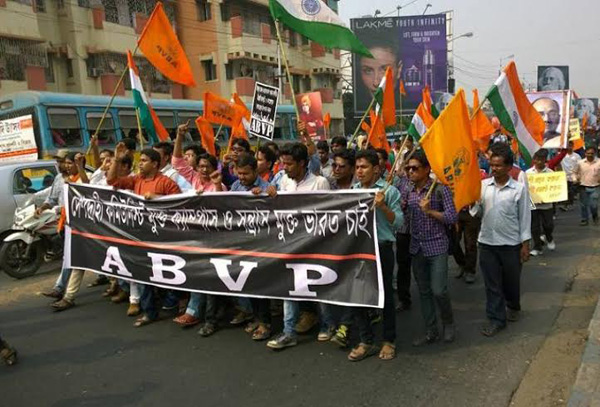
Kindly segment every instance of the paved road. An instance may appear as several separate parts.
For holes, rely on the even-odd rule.
[[[140,329],[132,328],[132,319],[125,316],[126,307],[108,303],[100,297],[100,289],[83,289],[75,309],[57,315],[49,310],[47,299],[34,295],[42,287],[48,287],[55,274],[49,273],[22,282],[0,277],[0,330],[21,352],[21,363],[13,368],[0,368],[0,406],[43,406],[60,407],[89,406],[165,406],[193,404],[211,406],[506,406],[540,345],[550,330],[558,312],[569,276],[583,253],[589,252],[599,229],[577,227],[576,213],[572,212],[557,220],[557,251],[533,260],[524,268],[523,285],[524,318],[493,339],[481,337],[477,328],[484,322],[484,292],[481,278],[472,287],[451,278],[451,291],[459,333],[458,340],[451,345],[437,344],[421,349],[411,348],[410,343],[422,326],[418,308],[398,316],[398,356],[393,362],[383,362],[373,357],[357,364],[346,361],[346,353],[328,344],[317,343],[312,336],[303,336],[298,347],[280,352],[269,351],[263,343],[254,343],[241,329],[224,329],[208,339],[198,336],[195,329],[184,331],[168,320]]]

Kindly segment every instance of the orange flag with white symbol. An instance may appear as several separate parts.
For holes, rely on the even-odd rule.
[[[191,67],[187,57],[166,15],[161,2],[157,3],[143,30],[138,41],[138,45],[145,56],[164,76],[175,82],[188,86],[195,86]]]

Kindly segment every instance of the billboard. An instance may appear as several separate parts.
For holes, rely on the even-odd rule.
[[[598,98],[580,98],[573,100],[574,108],[574,113],[575,117],[581,120],[587,114],[587,127],[591,127],[595,128],[598,123]]]
[[[568,136],[570,113],[570,109],[571,91],[567,90],[563,91],[532,92],[527,93],[527,97],[534,107],[540,114],[546,125],[544,135],[544,148],[566,148]]]
[[[393,67],[396,95],[396,111],[400,112],[399,81],[403,80],[407,95],[402,97],[402,109],[404,113],[414,111],[422,99],[421,91],[427,85],[433,93],[447,91],[447,57],[446,14],[437,15],[351,19],[351,27],[355,34],[370,50],[374,58],[369,58],[353,54],[354,107],[356,113],[364,113],[370,103],[373,93],[378,86],[388,66]]]
[[[565,90],[569,89],[569,66],[538,66],[537,79],[538,84],[537,89],[539,91],[550,91]]]
[[[300,111],[300,121],[305,123],[307,132],[313,141],[325,139],[325,131],[323,119],[323,112],[321,94],[320,92],[310,92],[296,95],[296,103]]]

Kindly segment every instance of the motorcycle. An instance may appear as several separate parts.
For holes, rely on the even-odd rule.
[[[44,262],[53,260],[62,257],[62,240],[56,230],[60,215],[54,209],[44,210],[37,218],[35,214],[36,208],[33,197],[15,211],[13,228],[14,232],[6,236],[0,248],[0,267],[10,276],[17,279],[21,279],[35,274]]]

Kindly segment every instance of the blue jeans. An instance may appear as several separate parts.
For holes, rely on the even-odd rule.
[[[141,309],[144,313],[149,319],[153,320],[157,319],[159,314],[158,299],[155,293],[155,287],[148,285],[144,284],[140,284],[141,295],[140,304]]]
[[[591,210],[592,217],[595,221],[598,217],[598,209],[599,187],[588,187],[580,186],[580,197],[581,219],[584,221],[588,221],[589,217],[589,213]]]
[[[244,312],[248,314],[252,314],[253,312],[253,308],[251,299],[246,297],[237,297],[235,300],[239,308]]]
[[[296,336],[295,328],[300,316],[300,302],[296,301],[284,300],[284,313],[283,318],[284,326],[283,333],[293,336]],[[327,304],[318,303],[318,307],[320,312],[320,330],[324,331],[331,327],[335,327],[335,322],[332,315],[331,306]]]
[[[199,318],[201,308],[203,307],[205,311],[205,322],[216,324],[216,318],[218,302],[217,300],[217,296],[194,292],[190,294],[190,299],[186,310],[186,314],[192,315],[194,317]]]
[[[55,283],[54,288],[55,290],[59,292],[64,293],[68,284],[71,274],[72,270],[68,268],[63,268]]]
[[[421,308],[427,331],[438,332],[436,310],[436,303],[439,308],[443,325],[449,325],[453,324],[453,313],[448,288],[448,254],[444,253],[436,256],[425,257],[421,250],[415,255],[413,255],[412,260],[413,273],[419,289]]]

